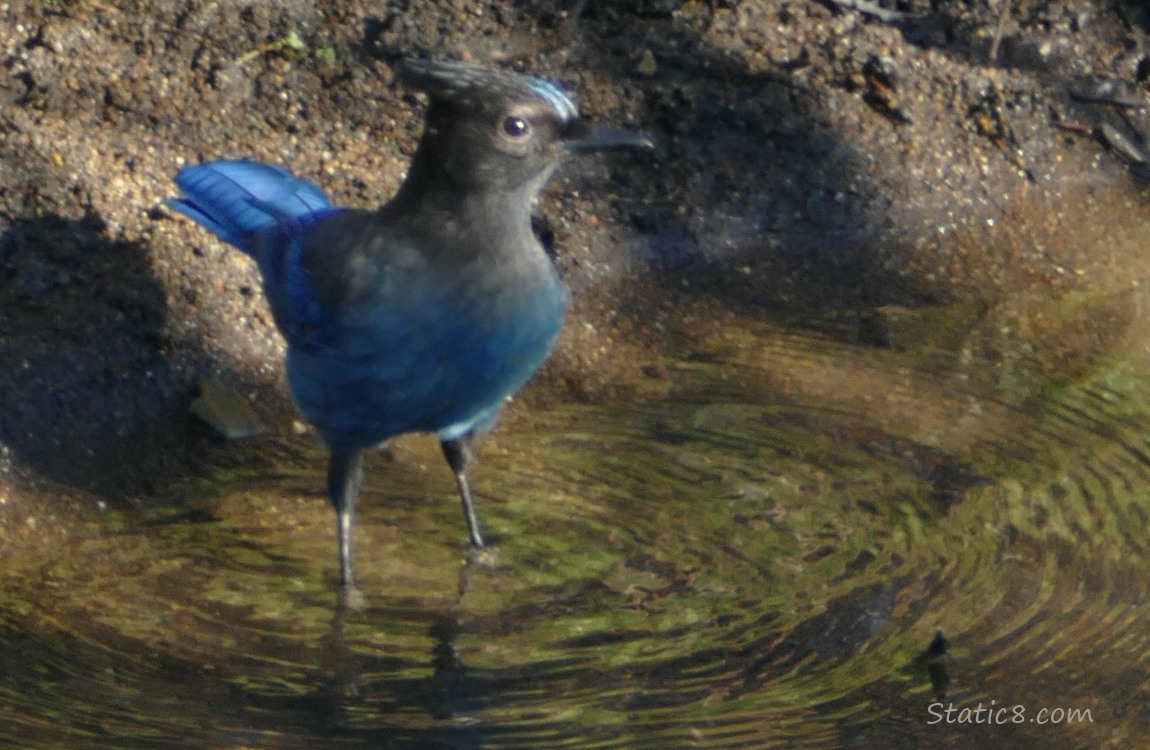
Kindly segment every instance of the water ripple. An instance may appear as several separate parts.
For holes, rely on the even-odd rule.
[[[335,606],[333,519],[319,492],[322,457],[315,453],[185,487],[182,496],[143,511],[115,513],[71,548],[14,563],[0,588],[1,711],[11,742],[24,746],[206,747],[619,748],[861,747],[1112,746],[1147,732],[1148,597],[1146,488],[1150,487],[1149,384],[1118,366],[1074,384],[1052,384],[1041,401],[1005,397],[874,352],[796,334],[685,360],[670,370],[671,395],[602,407],[570,405],[516,415],[487,442],[476,477],[482,516],[498,552],[492,564],[467,563],[457,506],[432,440],[401,441],[393,458],[373,457],[357,535],[365,605],[351,612]],[[1096,721],[1052,726],[1034,722],[979,726],[932,722],[931,706],[980,705],[1091,709]]]

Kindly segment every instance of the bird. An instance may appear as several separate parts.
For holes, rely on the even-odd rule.
[[[532,211],[538,195],[564,156],[617,148],[652,148],[647,136],[590,122],[564,90],[548,80],[473,63],[409,58],[394,66],[396,80],[428,96],[424,127],[404,180],[392,198],[376,209],[336,206],[316,184],[279,166],[243,159],[222,159],[182,168],[174,179],[180,193],[165,204],[253,258],[260,269],[265,296],[286,345],[285,368],[289,391],[302,416],[317,429],[329,452],[325,489],[336,512],[340,586],[354,591],[352,544],[355,509],[362,485],[364,451],[411,431],[435,434],[455,480],[472,549],[484,548],[469,477],[477,438],[494,426],[503,404],[529,380],[551,352],[566,316],[567,294],[556,268],[532,230]]]

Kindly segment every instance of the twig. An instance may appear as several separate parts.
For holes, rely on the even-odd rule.
[[[988,54],[988,67],[993,68],[996,66],[996,61],[1000,44],[1005,31],[1006,21],[1009,15],[1011,0],[1000,0],[1002,4],[999,14],[997,27]]]
[[[890,10],[882,7],[872,0],[823,0],[839,10],[857,10],[863,13],[874,17],[885,23],[895,23],[909,18],[909,14],[894,10]]]

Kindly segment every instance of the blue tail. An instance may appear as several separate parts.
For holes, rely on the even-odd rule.
[[[225,241],[250,254],[254,249],[251,243],[253,235],[269,228],[286,218],[295,218],[328,210],[332,204],[315,184],[297,177],[282,168],[245,160],[224,160],[183,168],[174,179],[183,196],[165,201],[170,208],[198,222]]]

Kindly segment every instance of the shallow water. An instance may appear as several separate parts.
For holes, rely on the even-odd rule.
[[[752,321],[684,343],[662,393],[623,404],[565,406],[516,412],[483,444],[476,476],[482,523],[495,548],[484,560],[467,562],[464,527],[450,478],[433,441],[416,437],[371,460],[356,536],[363,607],[348,612],[336,605],[334,519],[322,496],[322,452],[292,453],[271,439],[257,465],[188,485],[150,510],[113,511],[75,547],[15,562],[0,586],[0,744],[24,747],[312,748],[317,747],[449,748],[1024,747],[1127,747],[1148,733],[1147,479],[1150,474],[1150,386],[1133,333],[1099,348],[1063,346],[1057,368],[1016,340],[1004,357],[998,316],[960,306],[886,313],[897,326],[892,347],[851,344],[838,321],[787,330]],[[1061,303],[1063,330],[1114,326],[1106,311],[1142,309],[1125,293]],[[915,337],[916,320],[932,335]]]

